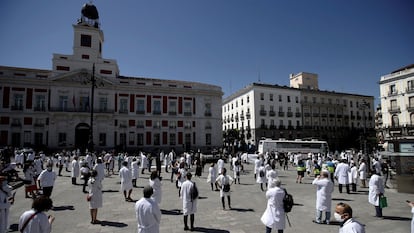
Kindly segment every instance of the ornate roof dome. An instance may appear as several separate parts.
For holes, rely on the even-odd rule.
[[[100,23],[99,22],[99,14],[97,9],[96,6],[90,3],[85,3],[82,7],[81,13],[82,15],[80,19],[78,20],[78,24],[81,24],[87,26],[92,26],[96,28],[99,28]]]

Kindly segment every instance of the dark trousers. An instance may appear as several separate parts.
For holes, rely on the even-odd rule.
[[[271,233],[272,229],[272,228],[266,226],[266,233]],[[278,229],[278,233],[283,233],[283,229]]]
[[[379,206],[375,206],[376,213],[376,217],[382,217],[383,216],[382,213],[382,208]]]
[[[53,189],[53,186],[49,186],[51,187],[42,187],[43,195],[49,197],[50,197]]]
[[[349,194],[350,192],[349,184],[345,184],[347,193]],[[339,184],[338,186],[339,188],[339,192],[342,193],[342,190],[343,184]]]

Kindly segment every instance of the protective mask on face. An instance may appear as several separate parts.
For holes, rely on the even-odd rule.
[[[52,171],[52,169],[53,168],[49,167],[48,166],[47,171]]]
[[[343,217],[339,214],[335,212],[334,215],[335,220],[339,222],[343,222],[345,220],[341,218]]]

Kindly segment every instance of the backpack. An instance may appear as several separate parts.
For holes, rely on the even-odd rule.
[[[293,196],[291,194],[287,193],[286,188],[285,191],[285,195],[283,199],[283,205],[285,213],[287,213],[291,212],[292,209],[294,204]]]
[[[198,189],[195,182],[193,182],[193,185],[190,190],[191,200],[193,200],[198,199],[199,195]]]

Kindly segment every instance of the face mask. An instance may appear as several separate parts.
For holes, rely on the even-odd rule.
[[[48,167],[47,169],[48,171],[52,171],[52,168]]]
[[[334,215],[335,220],[339,222],[343,222],[345,220],[341,218],[343,217],[339,214],[335,212]]]

